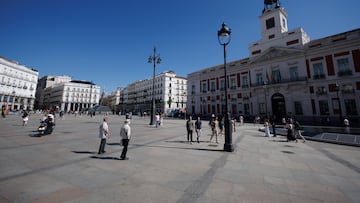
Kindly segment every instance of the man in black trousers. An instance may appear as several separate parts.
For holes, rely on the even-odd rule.
[[[122,160],[126,159],[127,149],[128,149],[128,145],[131,135],[130,121],[127,118],[124,122],[124,124],[121,129],[120,132],[121,141],[123,146],[123,149],[120,157]]]

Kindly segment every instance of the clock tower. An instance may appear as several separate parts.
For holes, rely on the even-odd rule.
[[[277,0],[264,0],[264,8],[261,16],[260,17],[261,24],[262,38],[264,41],[269,40],[280,37],[282,33],[284,33],[288,31],[287,22],[287,13],[284,8],[280,7],[280,2]]]
[[[302,28],[298,28],[288,31],[287,18],[287,13],[284,8],[280,6],[279,0],[264,0],[264,8],[260,17],[261,29],[261,39],[256,42],[250,44],[249,47],[250,57],[255,57],[261,55],[267,50],[273,47],[294,48],[300,48],[311,40]]]

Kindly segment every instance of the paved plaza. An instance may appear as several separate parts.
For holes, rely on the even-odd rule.
[[[203,133],[200,143],[190,144],[186,142],[185,120],[165,119],[163,127],[157,128],[148,125],[149,119],[134,117],[131,123],[132,129],[132,138],[129,145],[128,160],[119,160],[122,148],[119,144],[119,132],[125,117],[110,116],[109,126],[112,134],[106,146],[106,154],[97,155],[99,145],[98,130],[102,117],[66,116],[64,120],[58,120],[53,134],[41,137],[35,136],[41,115],[31,115],[28,126],[22,126],[21,116],[9,115],[6,119],[0,118],[0,202],[122,202],[126,203],[143,202],[197,202],[201,203],[238,202],[354,202],[360,202],[360,148],[312,141],[294,143],[285,141],[285,137],[263,137],[264,133],[259,131],[260,126],[249,124],[238,126],[233,135],[234,153],[223,152],[224,137],[220,136],[220,144],[209,143],[210,131],[207,121],[203,122]]]

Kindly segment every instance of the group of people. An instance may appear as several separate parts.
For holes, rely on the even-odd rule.
[[[186,121],[187,136],[187,140],[191,145],[193,142],[193,132],[195,131],[196,133],[197,143],[200,143],[200,139],[202,132],[202,125],[201,118],[197,116],[197,120],[195,122],[192,120],[192,116],[189,116],[187,122]],[[212,116],[209,122],[209,125],[211,129],[211,133],[210,142],[212,142],[214,135],[217,144],[219,143],[218,140],[218,135],[223,134],[224,124],[223,119],[218,120],[220,119],[217,116],[213,115]],[[233,118],[231,121],[232,129],[232,131],[236,131],[235,125],[235,121]]]
[[[298,142],[296,138],[300,138],[304,141],[302,142],[306,142],[306,140],[304,136],[302,135],[301,131],[301,127],[299,121],[293,119],[289,119],[287,120],[283,120],[284,126],[287,130],[287,136],[286,134],[287,140],[287,142],[292,141]],[[267,118],[264,123],[264,128],[266,138],[271,136],[270,130],[270,126],[272,126],[273,133],[273,137],[276,137],[276,125],[274,121],[272,122],[270,122]]]
[[[124,123],[120,130],[120,145],[124,146],[123,147],[122,154],[121,152],[120,159],[123,160],[127,159],[126,154],[127,156],[128,145],[131,137],[131,133],[130,120],[128,119],[127,118],[124,122]],[[110,137],[110,132],[108,122],[109,118],[108,117],[104,117],[102,122],[99,127],[99,132],[100,144],[98,154],[103,154],[106,152],[105,149],[106,142]]]

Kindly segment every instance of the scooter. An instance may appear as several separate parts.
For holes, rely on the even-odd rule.
[[[40,126],[38,128],[38,134],[41,135],[48,135],[52,133],[55,127],[55,123],[53,122],[54,120],[54,116],[51,114],[49,114],[48,118],[43,121],[41,121]]]

